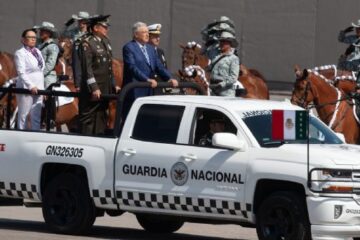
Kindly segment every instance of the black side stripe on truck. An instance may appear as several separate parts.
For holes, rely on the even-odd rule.
[[[40,198],[36,185],[32,184],[20,183],[16,183],[12,182],[8,183],[2,182],[0,180],[0,196],[9,197],[19,198],[23,198],[35,200],[40,200]]]
[[[157,209],[176,210],[180,210],[184,211],[226,215],[241,216],[247,219],[252,210],[252,205],[248,203],[242,205],[240,202],[228,201],[218,199],[196,198],[192,198],[188,197],[147,193],[124,191],[116,191],[116,198],[112,197],[111,190],[105,190],[104,194],[100,194],[99,190],[92,190],[94,202],[103,205],[119,204],[124,206],[139,207],[144,207]]]

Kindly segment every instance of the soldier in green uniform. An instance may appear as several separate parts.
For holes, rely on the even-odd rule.
[[[90,27],[91,33],[83,39],[80,45],[79,54],[81,65],[81,79],[79,105],[79,111],[80,133],[88,135],[96,135],[105,133],[107,116],[106,115],[106,111],[108,107],[108,101],[101,99],[101,95],[111,93],[113,83],[112,64],[112,53],[110,43],[107,36],[109,24],[108,23],[108,19],[109,15],[104,16],[100,15],[90,19]]]

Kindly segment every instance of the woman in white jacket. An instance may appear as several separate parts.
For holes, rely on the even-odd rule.
[[[35,47],[36,41],[36,33],[34,29],[27,29],[22,34],[22,39],[23,47],[15,52],[15,63],[18,76],[16,87],[28,89],[31,91],[32,95],[17,94],[18,112],[18,129],[23,129],[40,130],[42,99],[43,99],[41,95],[36,95],[39,90],[44,90],[44,74],[43,76],[44,61],[40,51]],[[29,117],[31,125],[28,124]]]

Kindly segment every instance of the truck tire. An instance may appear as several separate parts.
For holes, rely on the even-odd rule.
[[[137,214],[136,216],[139,223],[146,231],[154,233],[172,233],[178,230],[183,226],[184,222],[180,220],[175,220],[177,219],[156,215],[158,216],[147,214]]]
[[[89,191],[87,186],[83,180],[77,176],[72,174],[61,174],[53,179],[46,187],[43,196],[43,205],[42,209],[44,220],[50,229],[55,232],[69,234],[79,234],[84,233],[91,228],[96,218],[96,210],[93,201],[90,197]]]
[[[259,240],[275,240],[279,239],[290,240],[311,240],[310,225],[307,213],[307,209],[305,205],[304,197],[302,197],[298,194],[291,192],[277,192],[264,200],[257,211],[256,216],[256,228]]]

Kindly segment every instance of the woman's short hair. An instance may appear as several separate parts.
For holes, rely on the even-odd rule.
[[[28,32],[32,31],[32,32],[36,33],[36,29],[32,28],[28,29],[26,29],[23,31],[21,36],[23,37],[21,38],[25,38]]]

